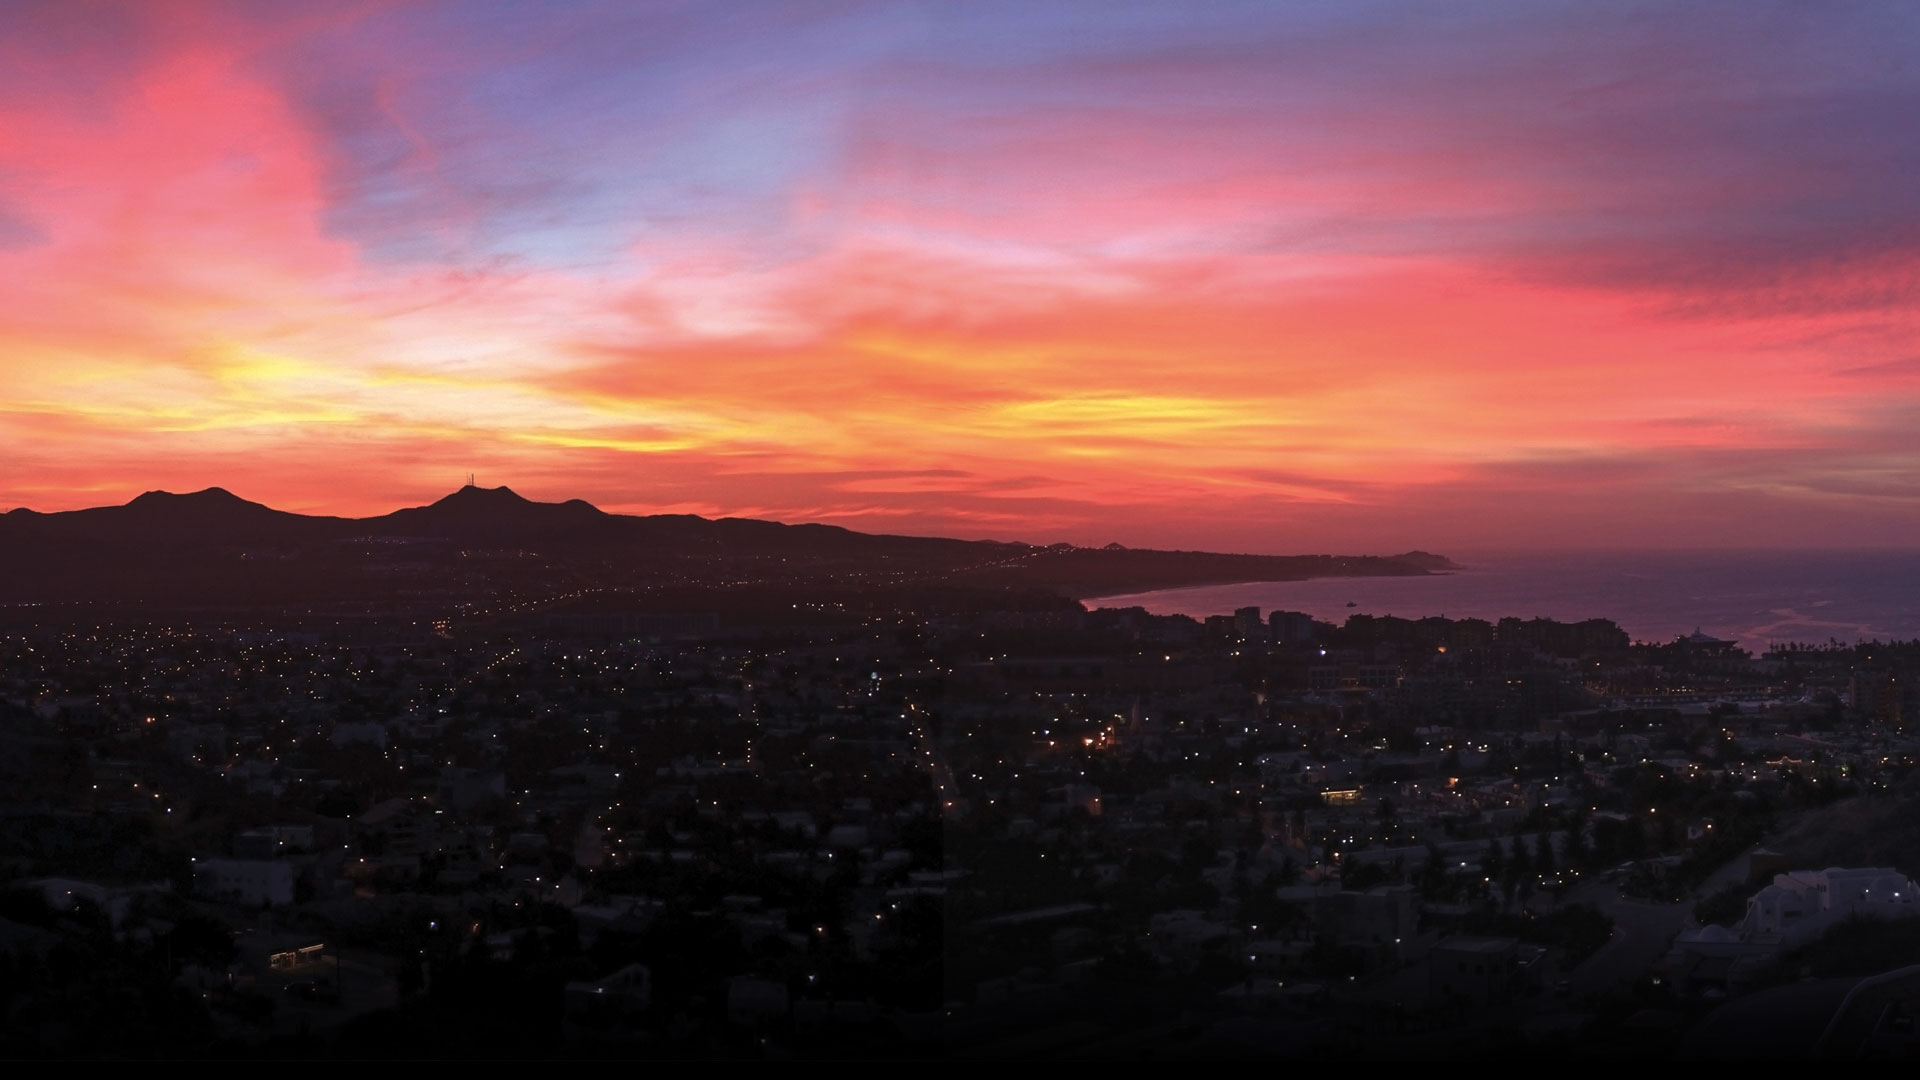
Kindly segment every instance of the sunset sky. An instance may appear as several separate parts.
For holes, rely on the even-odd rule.
[[[0,508],[66,509],[215,485],[286,510],[367,515],[437,499],[472,474],[538,499],[586,498],[610,510],[763,516],[893,532],[1279,552],[1592,546],[1912,544],[1920,516],[1920,4],[1262,3],[99,3],[0,4]]]

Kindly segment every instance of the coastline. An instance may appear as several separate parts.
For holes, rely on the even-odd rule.
[[[1322,621],[1340,623],[1353,614],[1402,617],[1545,618],[1575,622],[1592,618],[1611,619],[1638,641],[1662,642],[1697,632],[1737,642],[1757,655],[1775,644],[1910,640],[1920,638],[1920,551],[1704,551],[1571,552],[1552,556],[1475,557],[1457,571],[1414,575],[1321,577],[1108,593],[1081,601],[1090,608],[1140,606],[1156,614],[1181,614],[1202,618],[1248,606],[1305,612]]]
[[[1322,581],[1365,581],[1437,578],[1458,576],[1466,567],[1451,570],[1435,571],[1413,571],[1395,574],[1347,574],[1309,575],[1297,577],[1240,579],[1215,581],[1105,594],[1098,596],[1072,596],[1075,601],[1093,610],[1094,606],[1107,607],[1139,606],[1130,604],[1116,605],[1104,603],[1110,600],[1124,600],[1201,589],[1239,589]]]

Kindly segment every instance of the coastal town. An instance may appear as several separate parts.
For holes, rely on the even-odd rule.
[[[1356,612],[1339,624],[1253,607],[1203,620],[1097,607],[938,610],[831,605],[774,616],[553,614],[519,603],[436,619],[415,611],[95,621],[79,609],[15,619],[0,637],[0,956],[7,1054],[826,1056],[1421,1058],[1560,1048],[1598,1057],[1749,1054],[1788,1037],[1844,1054],[1912,1049],[1920,960],[1919,836],[1898,813],[1914,797],[1920,645],[1833,642],[1753,653],[1705,633],[1643,644],[1609,621],[1410,619]],[[1804,1032],[1771,1019],[1786,995]]]

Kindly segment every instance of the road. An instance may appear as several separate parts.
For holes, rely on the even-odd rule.
[[[1668,951],[1674,936],[1691,924],[1691,902],[1664,904],[1624,897],[1612,885],[1579,886],[1569,894],[1568,901],[1588,904],[1613,918],[1615,926],[1612,940],[1585,960],[1568,975],[1572,996],[1581,997],[1631,985]]]
[[[1568,976],[1571,992],[1575,998],[1628,986],[1645,974],[1668,950],[1676,934],[1696,924],[1691,913],[1696,902],[1745,877],[1748,863],[1744,852],[1716,869],[1693,893],[1679,903],[1658,903],[1623,896],[1616,885],[1595,879],[1585,881],[1568,891],[1562,903],[1584,903],[1599,910],[1616,921],[1613,939],[1578,966]]]

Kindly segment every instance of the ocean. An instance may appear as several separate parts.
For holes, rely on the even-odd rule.
[[[1341,622],[1350,614],[1497,618],[1541,616],[1570,622],[1593,617],[1613,619],[1637,641],[1666,641],[1698,630],[1760,652],[1774,643],[1920,639],[1920,550],[1736,551],[1617,551],[1598,553],[1452,555],[1465,568],[1456,573],[1423,577],[1318,579],[1305,581],[1247,583],[1162,590],[1086,600],[1088,608],[1140,606],[1158,614],[1185,614],[1201,618],[1247,606],[1304,611],[1324,621]]]

